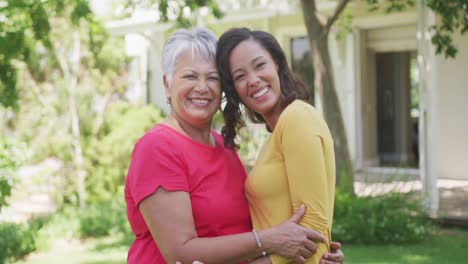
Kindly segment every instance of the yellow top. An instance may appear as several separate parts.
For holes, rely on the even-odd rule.
[[[254,167],[248,176],[245,187],[246,196],[249,202],[251,215],[254,228],[259,230],[275,226],[290,218],[302,203],[306,206],[306,212],[299,225],[318,231],[327,238],[328,244],[319,243],[317,253],[308,259],[306,263],[318,263],[324,253],[329,252],[329,243],[331,239],[331,229],[333,216],[335,185],[335,163],[333,143],[329,129],[321,115],[314,107],[300,100],[296,100],[287,107],[281,114],[274,130],[263,147]],[[270,255],[273,264],[294,263],[278,255]]]

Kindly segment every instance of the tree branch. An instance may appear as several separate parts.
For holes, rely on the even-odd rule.
[[[323,35],[327,35],[330,29],[333,24],[338,18],[346,6],[350,1],[351,0],[341,0],[338,4],[333,14],[327,21],[323,31]]]

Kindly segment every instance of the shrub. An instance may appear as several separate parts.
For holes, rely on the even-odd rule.
[[[7,140],[2,137],[0,140],[0,209],[8,204],[7,199],[11,194],[15,178],[15,173],[17,166],[21,164],[24,161],[26,152],[25,149],[25,145],[20,143]]]
[[[80,218],[80,233],[82,237],[100,237],[115,234],[124,234],[128,233],[130,229],[127,223],[125,207],[123,200],[123,196],[121,196],[109,201],[101,202],[97,204],[88,206],[87,208],[83,209]]]
[[[33,230],[26,225],[10,223],[2,223],[0,226],[0,263],[9,263],[21,259],[28,254],[34,251],[36,247]]]
[[[161,121],[163,117],[161,112],[153,106],[136,106],[123,102],[119,102],[110,106],[104,117],[104,122],[97,136],[90,138],[86,148],[85,155],[87,175],[88,204],[94,204],[103,201],[108,201],[114,198],[119,189],[123,185],[133,147],[137,140],[156,123]]]
[[[59,238],[66,239],[79,238],[79,229],[80,225],[78,212],[76,208],[71,206],[68,206],[46,217],[37,218],[30,222],[30,229],[34,231],[34,233],[36,244],[38,250],[44,251],[48,250],[50,246],[55,240]]]
[[[369,196],[365,197],[357,197],[337,190],[335,202],[334,220],[332,234],[334,240],[338,241],[354,243],[370,243],[374,244],[393,243],[405,243],[421,241],[431,233],[432,227],[430,220],[427,218],[422,208],[420,201],[407,194],[397,193],[391,193],[374,197]]]

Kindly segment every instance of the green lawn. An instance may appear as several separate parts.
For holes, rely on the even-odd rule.
[[[345,264],[406,264],[404,263],[419,264],[446,263],[468,263],[468,230],[450,229],[443,229],[434,236],[424,242],[412,245],[390,245],[380,246],[358,245],[344,245],[345,260]]]
[[[403,264],[407,263],[416,264],[449,263],[468,263],[468,230],[452,229],[443,229],[430,239],[421,243],[410,245],[384,245],[380,246],[358,245],[351,245],[345,244],[343,250],[345,253],[345,264]],[[18,264],[51,264],[66,263],[73,264],[77,263],[86,264],[125,264],[127,247],[108,239],[106,240],[95,240],[87,241],[78,246],[70,247],[63,250],[59,250],[55,249],[48,253],[43,255],[36,255],[26,261],[18,262]]]
[[[32,254],[27,260],[17,262],[17,264],[60,264],[64,263],[71,264],[125,264],[127,255],[128,245],[123,245],[120,240],[113,238],[106,238],[102,239],[92,239],[84,241],[75,241],[70,245],[65,245],[65,243],[60,243],[59,245],[55,245],[49,252]]]

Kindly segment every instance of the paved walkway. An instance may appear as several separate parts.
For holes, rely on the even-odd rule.
[[[454,224],[461,225],[468,227],[468,181],[452,181],[451,184],[439,184],[439,217],[445,222]]]
[[[468,227],[468,180],[463,181],[457,180],[439,179],[437,183],[439,192],[439,204],[438,219],[443,223],[459,225]],[[421,192],[422,185],[418,175],[410,172],[404,176],[400,176],[384,177],[373,174],[366,174],[366,177],[361,174],[356,176],[355,186],[355,190],[358,195],[374,195],[393,191],[397,191],[406,193],[411,192]]]

